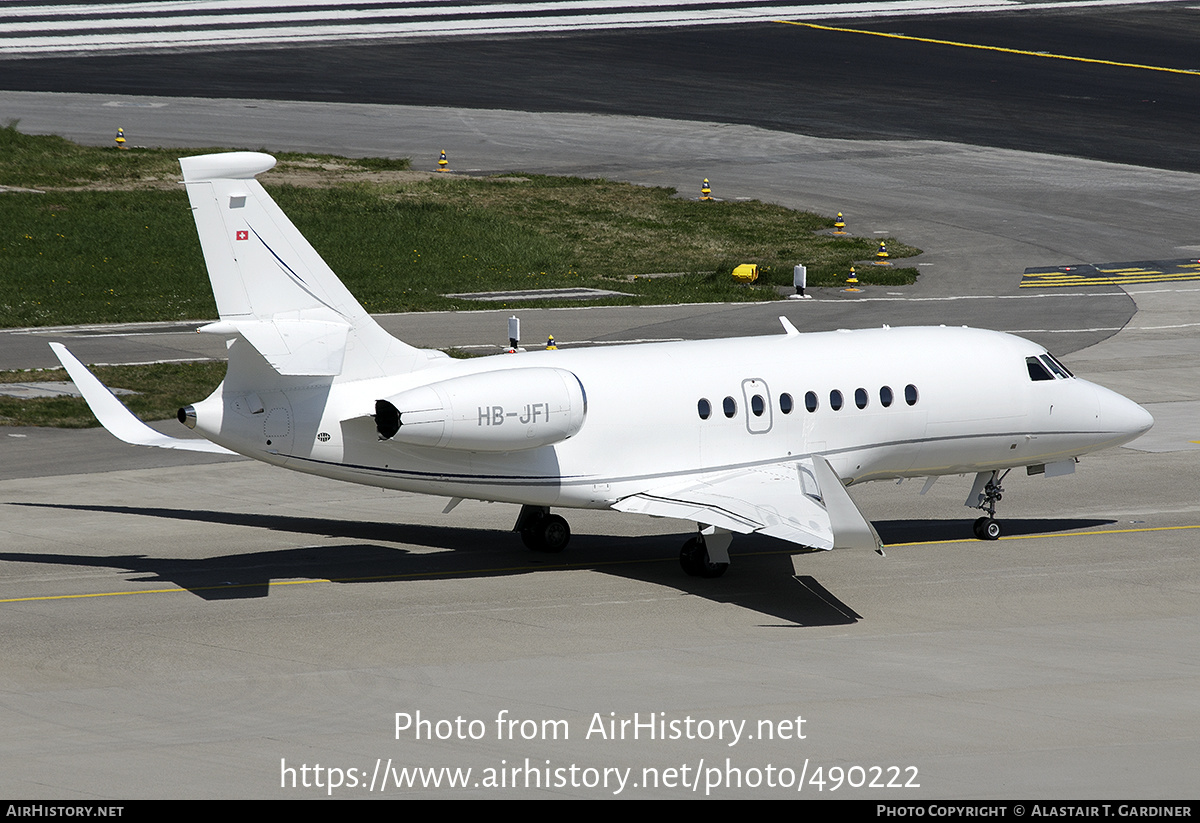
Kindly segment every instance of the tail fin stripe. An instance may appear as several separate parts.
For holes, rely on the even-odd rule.
[[[267,242],[251,225],[250,230],[277,262],[281,269],[310,297],[339,316],[349,321],[347,315],[339,310],[317,294],[312,289],[302,276],[295,271]]]

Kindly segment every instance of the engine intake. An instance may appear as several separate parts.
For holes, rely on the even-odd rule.
[[[457,377],[408,390],[376,402],[374,419],[380,439],[416,445],[471,451],[506,452],[535,448],[561,442],[575,435],[586,419],[586,394],[580,380],[571,372],[556,368],[516,368]]]

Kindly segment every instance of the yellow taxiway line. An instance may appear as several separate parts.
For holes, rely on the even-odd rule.
[[[1008,541],[1038,539],[1057,537],[1074,537],[1108,535],[1183,530],[1200,529],[1200,524],[1192,525],[1160,527],[1152,527],[1090,531],[1004,536],[998,539]],[[887,544],[884,549],[907,546],[937,545],[959,543],[968,543],[981,542],[976,539],[965,539],[959,539],[932,541],[921,541],[906,543]]]
[[[642,560],[618,560],[599,563],[563,564],[475,569],[446,572],[425,572],[354,578],[324,578],[256,583],[207,586],[191,588],[176,588],[20,597],[0,599],[0,604],[11,603],[177,593],[259,587],[274,587],[323,583],[378,582],[428,577],[446,577],[473,574],[491,574],[546,570],[592,569],[609,565],[668,562],[665,558],[649,558]],[[1200,524],[1192,525],[1101,530],[1094,531],[1004,536],[1001,541],[1041,539],[1057,537],[1080,537],[1200,529]],[[943,545],[959,543],[980,543],[976,538],[956,539],[887,544],[883,548],[890,549],[901,547]],[[798,553],[797,549],[787,548],[774,551],[747,553],[739,556],[789,555]]]
[[[1045,52],[969,43],[850,28],[829,26],[798,21],[776,20],[776,23],[805,27],[824,31],[861,34],[893,39],[980,50],[1042,58],[1052,59],[1178,74],[1200,76],[1200,70],[1183,69],[1082,57]]]

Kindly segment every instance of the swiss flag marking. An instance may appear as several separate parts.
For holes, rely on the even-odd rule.
[[[248,240],[248,231],[244,230],[238,230],[236,233],[236,240],[242,241],[243,240]]]

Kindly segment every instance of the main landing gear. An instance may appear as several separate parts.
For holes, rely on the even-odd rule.
[[[703,529],[695,536],[686,541],[680,552],[680,564],[687,575],[705,578],[716,578],[722,576],[729,566],[728,548],[733,536],[726,531],[709,527]]]
[[[1000,484],[1010,470],[1006,470],[1002,475],[999,471],[990,472],[990,480],[986,472],[979,473],[972,491],[972,498],[979,501],[972,506],[987,512],[986,516],[978,518],[973,525],[973,530],[976,537],[981,540],[997,540],[1001,535],[1001,526],[995,518],[996,503],[1002,499],[1003,488]]]
[[[567,522],[562,516],[551,514],[548,507],[523,505],[513,530],[519,532],[523,543],[531,550],[549,553],[560,553],[569,544],[571,533]]]
[[[685,542],[680,552],[680,564],[687,575],[705,578],[716,578],[722,576],[729,566],[728,548],[732,540],[732,534],[726,530],[701,526],[697,534]],[[548,507],[523,505],[512,530],[520,534],[523,543],[531,550],[548,553],[557,553],[563,551],[569,542],[571,534],[567,521],[559,515],[551,514]]]

